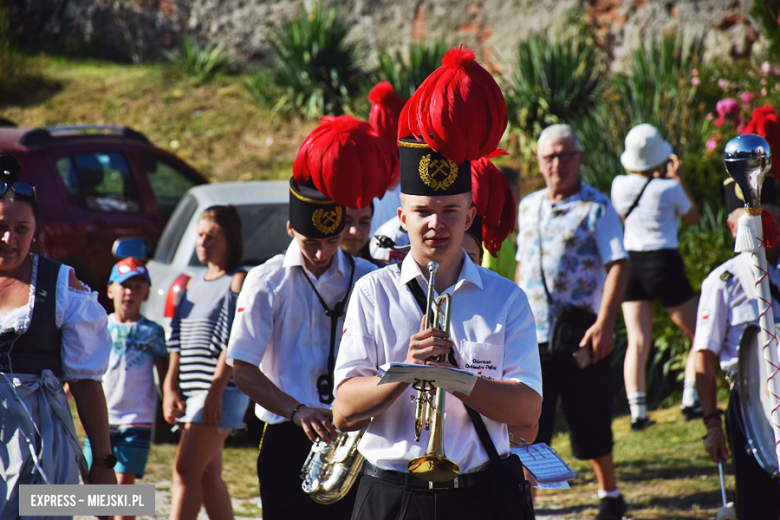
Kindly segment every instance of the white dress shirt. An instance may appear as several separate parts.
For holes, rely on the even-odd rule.
[[[374,237],[377,235],[383,235],[388,237],[394,242],[396,246],[404,246],[409,244],[410,240],[407,232],[402,229],[399,217],[396,215],[382,225],[371,235],[371,239],[369,243],[369,250],[372,258],[393,264],[401,263],[407,255],[407,252],[397,251],[385,248],[379,246],[379,241]]]
[[[235,359],[259,366],[261,371],[283,391],[308,407],[330,407],[320,402],[316,382],[320,376],[327,373],[327,363],[330,345],[331,322],[310,284],[304,278],[298,266],[302,267],[330,309],[344,298],[350,279],[350,266],[343,251],[339,249],[327,271],[317,279],[306,269],[301,251],[294,239],[285,253],[276,256],[249,271],[238,299],[227,352],[227,364],[232,366]],[[290,420],[256,405],[256,416],[266,423],[275,424]],[[377,268],[369,262],[355,257],[354,282]],[[336,339],[336,353],[341,339],[343,318],[339,318]]]
[[[455,345],[455,357],[459,366],[488,379],[519,381],[542,395],[541,373],[534,319],[524,292],[512,282],[471,262],[464,252],[464,264],[456,284],[444,291],[452,296],[453,309],[450,336]],[[419,331],[423,314],[406,283],[414,279],[423,287],[427,287],[427,282],[410,253],[400,265],[388,266],[364,277],[356,286],[346,316],[344,333],[335,371],[336,386],[347,379],[359,376],[375,376],[379,366],[389,362],[402,362],[406,359],[410,337]],[[410,387],[382,414],[373,418],[359,445],[359,451],[371,463],[385,469],[407,472],[408,461],[424,454],[428,435],[423,435],[418,443],[414,441],[414,424],[415,406],[408,398],[417,392]],[[461,401],[448,393],[446,401],[443,442],[447,457],[459,464],[462,473],[483,470],[489,460]],[[499,454],[506,455],[509,451],[508,430],[505,424],[483,418]]]
[[[721,369],[729,375],[736,373],[739,341],[742,333],[749,323],[758,324],[758,308],[752,271],[751,253],[743,253],[727,261],[712,271],[702,283],[698,309],[694,350],[708,350],[718,356]],[[780,273],[776,267],[769,269],[769,282],[780,289]],[[774,317],[776,322],[780,319],[780,303],[773,298]]]

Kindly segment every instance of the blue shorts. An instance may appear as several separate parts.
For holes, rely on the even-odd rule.
[[[219,428],[240,429],[245,427],[243,419],[249,403],[249,397],[245,394],[236,388],[228,388],[223,392],[222,413],[218,426]],[[208,390],[192,391],[186,398],[186,402],[185,415],[176,420],[181,423],[202,423],[202,412],[204,403]]]
[[[117,457],[117,463],[113,470],[117,473],[127,473],[134,474],[138,479],[143,478],[149,454],[151,441],[151,427],[135,427],[121,428],[111,425],[110,430],[110,441],[113,454]],[[84,447],[84,452],[87,463],[91,468],[92,460],[92,452],[90,443],[87,437]]]

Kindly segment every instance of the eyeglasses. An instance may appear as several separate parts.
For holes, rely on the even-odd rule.
[[[27,197],[31,197],[36,200],[36,193],[34,185],[26,182],[15,181],[17,182],[0,182],[0,196],[4,195],[9,189],[13,190],[17,194],[21,196]]]
[[[541,158],[542,161],[550,165],[556,158],[559,160],[559,163],[566,163],[570,162],[573,158],[581,153],[580,151],[574,151],[572,152],[565,152],[543,156]]]

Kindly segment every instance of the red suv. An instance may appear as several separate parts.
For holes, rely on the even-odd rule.
[[[112,246],[117,238],[129,236],[149,237],[153,249],[177,202],[189,188],[208,182],[204,177],[175,156],[156,147],[142,134],[126,127],[98,125],[70,125],[38,129],[0,128],[0,150],[9,152],[16,156],[22,166],[21,177],[36,186],[42,226],[41,238],[48,256],[74,267],[79,278],[99,292],[102,304],[109,304],[104,291],[114,260]]]

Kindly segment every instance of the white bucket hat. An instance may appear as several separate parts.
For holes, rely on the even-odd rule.
[[[640,124],[630,130],[625,139],[625,150],[620,156],[621,163],[626,170],[637,172],[643,172],[654,168],[664,163],[673,151],[672,146],[662,138],[656,128],[648,124]]]

